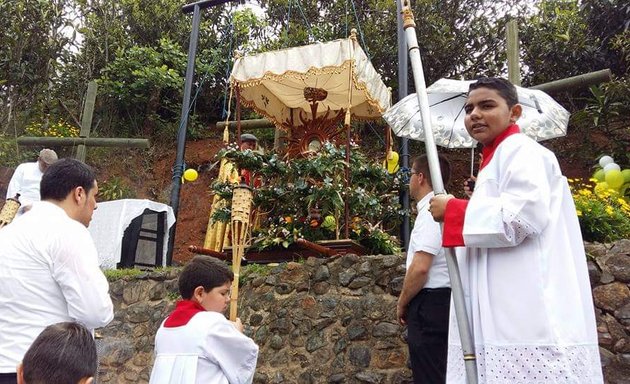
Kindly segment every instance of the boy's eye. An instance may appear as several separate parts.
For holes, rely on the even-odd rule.
[[[473,108],[471,105],[466,105],[464,108],[464,110],[466,114],[470,114],[472,112]]]

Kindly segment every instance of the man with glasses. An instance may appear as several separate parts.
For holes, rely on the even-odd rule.
[[[397,306],[397,317],[400,323],[408,326],[408,346],[414,383],[445,383],[450,299],[451,290],[444,250],[441,245],[441,235],[439,223],[435,222],[428,209],[430,199],[434,196],[427,156],[423,155],[414,159],[409,184],[410,195],[417,204],[417,217],[410,237],[406,265],[407,270]],[[450,165],[444,157],[440,156],[439,161],[445,185],[450,177]]]

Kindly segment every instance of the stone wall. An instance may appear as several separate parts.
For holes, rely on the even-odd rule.
[[[630,279],[630,240],[621,240],[611,245],[597,244],[586,244],[586,250],[589,255],[589,273],[593,290],[593,297],[596,309],[597,323],[601,358],[606,381],[611,384],[630,383],[630,291],[629,287]]]
[[[404,329],[397,324],[395,317],[396,297],[401,289],[404,273],[404,258],[400,256],[347,256],[331,259],[310,258],[303,263],[288,263],[275,267],[255,266],[242,276],[243,284],[239,294],[239,315],[247,327],[246,332],[261,346],[255,383],[411,383],[411,374],[407,366],[407,350],[403,338]],[[99,383],[147,383],[151,368],[153,337],[162,320],[173,308],[177,289],[177,270],[146,273],[138,277],[119,280],[110,283],[116,313],[114,321],[100,332],[102,337],[98,342],[101,359]],[[611,245],[586,245],[589,253],[589,270],[596,309],[601,354],[607,384],[630,383],[630,240],[624,240]]]

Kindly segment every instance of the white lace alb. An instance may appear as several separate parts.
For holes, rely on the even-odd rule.
[[[598,347],[597,345],[581,345],[561,347],[557,346],[488,346],[484,348],[478,345],[476,352],[479,383],[494,384],[602,384],[603,380]],[[462,350],[459,345],[449,345],[448,356],[447,384],[466,383],[465,369]]]

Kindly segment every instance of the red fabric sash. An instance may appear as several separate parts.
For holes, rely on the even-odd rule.
[[[492,158],[494,153],[501,142],[511,135],[515,134],[520,133],[520,129],[518,125],[512,124],[509,126],[495,138],[491,144],[483,147],[482,152],[482,162],[480,166],[480,170],[484,168],[488,164]]]
[[[176,308],[166,320],[163,326],[169,328],[182,326],[187,324],[192,317],[196,314],[205,310],[200,304],[195,301],[189,300],[181,300],[176,304]]]

